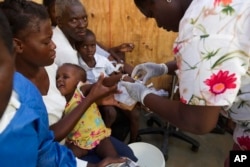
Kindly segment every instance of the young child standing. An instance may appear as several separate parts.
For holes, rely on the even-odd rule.
[[[88,151],[93,150],[97,152],[99,156],[103,158],[108,157],[119,157],[113,146],[110,140],[111,130],[105,126],[98,108],[94,102],[86,111],[73,129],[68,135],[66,139],[66,145],[72,150],[76,157],[81,157],[87,155]],[[56,85],[58,89],[61,93],[66,99],[67,103],[65,107],[64,116],[65,116],[78,106],[78,104],[84,100],[91,85],[86,83],[86,72],[80,66],[68,63],[66,63],[58,68],[56,78]]]
[[[87,74],[87,80],[92,83],[96,82],[101,73],[104,73],[106,77],[104,80],[104,84],[107,86],[112,86],[116,84],[121,80],[125,79],[131,81],[131,82],[135,81],[132,78],[128,77],[128,74],[124,74],[120,71],[115,69],[114,65],[106,58],[96,53],[96,37],[94,33],[90,30],[88,28],[84,37],[82,41],[78,42],[76,42],[75,46],[78,53],[79,63],[82,68],[84,68]],[[129,143],[134,142],[136,141],[139,124],[138,125],[139,114],[137,111],[133,111],[123,110],[122,108],[123,113],[127,116],[130,122],[130,139]],[[103,106],[99,106],[102,113],[104,117],[105,124],[109,127],[111,127],[115,120],[117,111],[115,107],[111,105],[101,105]]]

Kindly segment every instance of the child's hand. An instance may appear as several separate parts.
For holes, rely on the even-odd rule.
[[[122,52],[132,52],[134,48],[134,44],[130,43],[121,43],[123,44],[119,45],[119,51]]]
[[[128,76],[126,76],[121,80],[125,81],[134,83],[132,82],[136,82],[135,81],[132,77]]]
[[[102,73],[99,78],[97,82],[94,84],[93,85],[93,86],[90,91],[88,95],[88,97],[90,96],[93,100],[94,101],[98,100],[99,99],[115,93],[119,93],[118,89],[117,91],[117,86],[116,84],[113,86],[108,87],[103,85],[104,75],[103,73]]]

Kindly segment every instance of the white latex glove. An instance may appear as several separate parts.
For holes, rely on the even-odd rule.
[[[152,63],[148,62],[150,63],[145,63],[137,65],[133,70],[131,75],[135,80],[139,80],[143,82],[145,84],[150,78],[163,75],[168,73],[168,67],[164,64],[163,63],[161,64]]]
[[[146,95],[148,95],[150,93],[154,93],[154,91],[148,88],[143,84],[139,82],[134,82],[134,83],[123,81],[121,81],[120,84],[125,87],[127,91],[131,98],[138,102],[140,102],[144,105],[143,101]]]

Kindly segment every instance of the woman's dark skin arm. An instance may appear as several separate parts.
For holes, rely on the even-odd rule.
[[[49,127],[54,132],[55,140],[56,141],[60,141],[64,139],[74,127],[84,112],[85,112],[92,102],[90,101],[93,101],[89,98],[87,98],[83,101],[85,102],[80,103],[70,114],[64,115],[62,119],[61,119],[57,122]],[[65,128],[62,128],[63,127]]]
[[[14,58],[7,49],[3,41],[1,39],[0,41],[0,51],[1,49],[0,60],[0,98],[1,102],[0,103],[0,118],[1,118],[8,104],[11,94],[12,90],[12,86],[14,69]]]
[[[91,89],[89,94],[86,97],[83,102],[78,105],[71,113],[66,115],[60,120],[56,123],[50,126],[50,129],[54,132],[55,138],[56,141],[60,141],[65,138],[74,127],[83,114],[88,108],[92,103],[101,98],[102,98],[111,93],[115,93],[117,92],[117,88],[116,85],[115,85],[111,87],[107,87],[101,84],[104,78],[104,77],[102,74],[97,83],[94,84]]]
[[[168,74],[171,75],[175,75],[175,72],[178,68],[175,60],[165,63],[168,68]]]
[[[216,126],[219,115],[220,110],[221,112],[221,107],[207,106],[201,106],[187,105],[182,103],[178,101],[171,100],[154,94],[148,94],[144,99],[144,104],[151,110],[159,115],[163,118],[164,118],[172,124],[181,129],[185,131],[188,131],[195,134],[204,134],[208,133]],[[175,75],[175,72],[177,69],[176,61],[174,60],[169,62],[165,63],[167,65],[168,69],[168,74],[171,75]]]
[[[221,111],[221,107],[207,106],[198,106],[188,105],[181,103],[181,102],[168,99],[151,93],[147,95],[144,99],[144,104],[151,110],[159,115],[167,121],[179,128],[185,131],[187,131],[196,134],[204,134],[208,133],[216,126],[220,111]]]
[[[105,77],[103,81],[103,85],[107,86],[110,87],[108,86],[113,86],[117,84],[121,79],[124,74],[120,73],[116,74],[113,74],[108,77]],[[127,76],[123,78],[125,79],[124,80],[132,82],[134,81],[131,77]]]

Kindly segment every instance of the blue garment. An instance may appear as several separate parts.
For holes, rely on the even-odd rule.
[[[71,167],[76,167],[76,162],[75,158],[73,154],[70,150],[56,142],[54,142],[54,138],[53,133],[49,130],[48,117],[45,106],[40,93],[34,85],[27,79],[20,74],[15,72],[14,79],[14,89],[18,95],[21,105],[20,107],[11,121],[4,131],[0,135],[0,166],[3,167]]]

